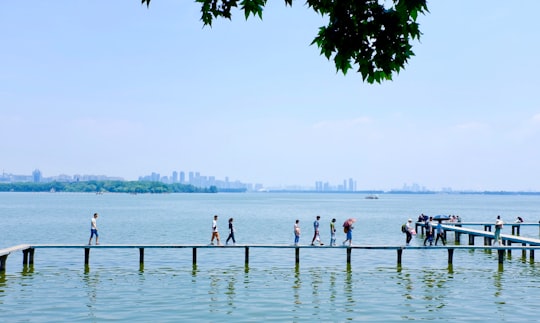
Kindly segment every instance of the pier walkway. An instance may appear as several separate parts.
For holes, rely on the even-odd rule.
[[[143,244],[85,245],[43,244],[28,245],[28,244],[20,245],[4,249],[0,249],[0,272],[5,272],[7,256],[15,252],[22,251],[23,257],[23,266],[34,266],[34,253],[36,249],[54,248],[55,249],[79,249],[84,250],[84,263],[87,267],[90,262],[90,251],[104,251],[108,249],[139,249],[139,261],[140,265],[144,265],[144,255],[146,249],[167,248],[187,248],[192,249],[192,264],[195,266],[197,262],[197,249],[212,249],[218,252],[223,249],[244,249],[244,261],[246,268],[249,264],[249,254],[251,249],[287,249],[295,251],[295,263],[297,266],[300,262],[300,249],[306,249],[310,252],[318,252],[314,249],[325,250],[332,250],[336,252],[346,251],[346,264],[351,265],[351,258],[352,250],[388,250],[397,252],[397,265],[401,267],[403,252],[405,250],[429,250],[429,252],[439,252],[443,250],[447,250],[448,256],[448,264],[453,265],[454,250],[474,250],[497,251],[498,255],[498,263],[503,264],[505,252],[509,254],[513,250],[521,250],[523,258],[526,258],[526,251],[530,250],[530,260],[534,262],[534,251],[540,248],[540,240],[536,239],[521,238],[512,236],[505,235],[506,238],[515,242],[520,241],[523,245],[519,246],[506,245],[502,246],[476,246],[472,245],[466,246],[455,245],[437,246],[428,246],[378,245],[330,246],[288,245],[281,245],[277,244],[267,245],[260,245],[256,244],[250,245],[216,246],[211,245],[181,244]],[[473,233],[477,235],[493,235],[493,233],[478,230],[466,229],[460,228],[465,233]],[[529,246],[524,245],[529,243]]]
[[[492,227],[496,224],[492,222],[486,223],[488,222],[455,222],[443,221],[444,225],[462,226],[460,227],[469,226],[479,226],[483,227],[484,231],[492,231]],[[506,226],[511,226],[512,235],[520,235],[520,230],[522,226],[535,226],[539,228],[539,236],[540,234],[540,221],[538,222],[527,222],[517,223],[513,222],[503,224]],[[415,225],[416,232],[420,232],[424,235],[424,222],[416,222]],[[439,221],[435,220],[433,221],[436,223]]]
[[[454,232],[455,238],[455,243],[459,245],[462,234],[468,234],[468,245],[472,246],[475,245],[475,237],[484,237],[484,246],[492,246],[495,233],[490,231],[493,224],[483,223],[477,222],[479,223],[450,223],[442,224],[445,236],[445,240],[448,241],[446,237],[448,232]],[[519,236],[514,234],[515,230],[512,230],[512,234],[502,234],[500,235],[503,245],[510,246],[513,244],[520,244],[523,246],[540,246],[540,239]],[[484,225],[484,230],[480,230],[467,228],[464,228],[463,225]],[[416,227],[422,227],[422,232],[423,234],[425,224],[424,222],[417,222]],[[515,223],[511,226],[526,225],[539,225],[537,224],[523,223],[517,224]],[[511,253],[512,248],[507,251]],[[517,230],[517,231],[519,235],[519,230]]]

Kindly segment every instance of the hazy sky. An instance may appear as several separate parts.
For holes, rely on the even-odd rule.
[[[201,26],[199,5],[190,0],[153,0],[149,10],[137,0],[94,1],[3,1],[0,11],[0,169],[7,173],[29,174],[38,167],[46,177],[61,174],[100,174],[134,179],[153,172],[169,175],[174,171],[198,171],[205,175],[273,186],[294,184],[312,186],[317,179],[335,185],[354,177],[358,189],[391,189],[414,183],[436,190],[443,188],[483,190],[540,190],[540,19],[540,1],[467,0],[429,1],[430,14],[419,17],[423,35],[408,66],[393,81],[378,85],[363,84],[360,74],[352,72],[344,76],[310,44],[324,20],[297,0],[291,9],[281,0],[270,1],[262,21],[253,18],[246,22],[238,11],[231,21],[217,20],[211,28]]]

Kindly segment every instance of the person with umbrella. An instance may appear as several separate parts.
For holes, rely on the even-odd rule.
[[[343,245],[346,245],[347,241],[350,247],[352,244],[352,231],[354,222],[356,222],[356,219],[352,218],[350,218],[346,220],[343,225],[344,229],[344,231],[346,234],[346,239],[347,240],[343,241]]]

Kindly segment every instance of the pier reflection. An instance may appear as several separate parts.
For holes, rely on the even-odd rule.
[[[99,271],[94,272],[90,272],[89,266],[85,266],[85,270],[82,276],[83,287],[84,287],[86,298],[87,298],[86,307],[88,311],[88,318],[92,321],[97,321],[97,313],[98,292],[100,288],[101,282],[100,275]]]

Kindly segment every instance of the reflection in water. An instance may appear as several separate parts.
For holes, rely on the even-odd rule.
[[[293,291],[293,293],[294,305],[292,310],[293,314],[293,321],[297,321],[300,317],[300,313],[302,312],[301,289],[302,284],[300,272],[300,268],[299,264],[295,264],[294,275],[294,279],[292,287]]]
[[[237,292],[236,288],[237,280],[236,275],[240,273],[239,268],[233,268],[226,271],[216,271],[209,274],[210,283],[208,292],[209,298],[209,312],[219,312],[224,310],[223,304],[227,304],[227,311],[224,313],[231,314],[237,309],[235,302],[236,302]],[[244,284],[249,285],[249,274],[244,271]],[[225,296],[226,301],[223,300],[223,296]]]
[[[97,301],[97,292],[99,289],[101,281],[100,282],[99,271],[91,273],[88,265],[86,265],[82,280],[84,284],[82,285],[85,289],[86,295],[88,300],[86,305],[88,309],[88,317],[92,319],[92,321],[96,321]]]
[[[444,292],[446,283],[448,280],[453,278],[453,275],[447,271],[445,272],[441,270],[431,269],[424,269],[421,276],[422,282],[423,299],[427,302],[426,305],[426,309],[429,311],[438,311],[442,309],[448,305],[447,302],[446,296]]]
[[[5,297],[4,291],[5,293],[6,285],[6,277],[5,272],[0,272],[0,304],[4,304],[3,303],[2,299],[4,295]]]
[[[323,280],[321,274],[322,271],[319,267],[310,269],[312,291],[311,292],[311,298],[313,306],[314,315],[319,316],[321,307],[321,304],[325,304],[325,300],[320,299],[322,293],[320,290],[321,285],[323,285]]]
[[[400,269],[398,272],[397,278],[399,279],[397,283],[399,285],[403,285],[404,287],[404,291],[402,295],[405,299],[409,300],[413,299],[413,297],[412,293],[414,288],[414,284],[410,273],[408,272],[403,273]]]
[[[219,304],[220,286],[222,274],[220,273],[213,273],[209,275],[210,281],[210,283],[208,291],[208,294],[210,298],[209,307],[210,305],[210,312],[219,311]]]
[[[230,314],[234,312],[232,311],[236,308],[234,303],[236,295],[235,286],[236,280],[234,275],[231,275],[227,284],[227,288],[226,292],[229,309],[227,313]]]
[[[356,304],[354,294],[353,275],[350,264],[348,264],[347,269],[345,273],[344,284],[343,296],[346,301],[344,305],[345,307],[345,312],[347,313],[351,313],[351,314],[355,312]],[[348,318],[351,319],[353,318]]]
[[[34,266],[32,265],[23,265],[23,269],[21,273],[22,276],[31,276],[34,272]]]
[[[329,289],[330,293],[329,298],[331,303],[334,304],[336,300],[337,296],[336,283],[337,277],[337,273],[333,271],[331,273],[330,271],[329,284]]]
[[[498,271],[494,273],[493,281],[495,289],[495,291],[494,295],[496,298],[502,296],[503,287],[502,280],[502,276],[503,272],[501,266],[502,268],[502,264],[499,264],[499,269]]]

